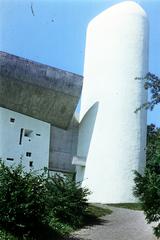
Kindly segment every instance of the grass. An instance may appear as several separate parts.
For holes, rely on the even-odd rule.
[[[108,215],[112,213],[112,209],[111,211],[107,206],[102,205],[98,205],[98,206],[95,204],[89,204],[89,205],[85,214],[85,219],[84,217],[83,226],[82,224],[81,228],[87,226],[92,226],[96,224],[97,225],[102,224],[103,220],[103,219],[100,218],[103,216]]]
[[[118,204],[107,204],[107,206],[111,206],[120,208],[124,208],[133,210],[137,210],[142,211],[142,204],[140,203],[120,203]]]
[[[95,217],[98,218],[112,213],[112,210],[111,210],[105,206],[101,207],[91,204],[90,204],[87,210],[87,211],[89,214],[90,215]]]

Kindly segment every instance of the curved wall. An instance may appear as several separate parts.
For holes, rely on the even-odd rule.
[[[80,117],[82,119],[87,111],[92,107],[95,102],[99,102],[99,106],[90,144],[90,146],[86,161],[83,186],[87,186],[92,192],[89,199],[90,202],[114,203],[121,202],[135,202],[132,192],[133,184],[133,170],[143,171],[145,163],[146,125],[146,111],[140,111],[136,114],[135,111],[147,98],[147,94],[143,87],[144,83],[143,80],[137,80],[134,78],[145,76],[148,71],[148,22],[146,14],[139,5],[131,1],[127,1],[116,5],[103,12],[91,21],[88,26],[85,56],[84,75],[84,84],[82,94],[82,99]],[[85,144],[85,134],[83,139],[79,139],[78,154],[81,155],[82,144]],[[90,123],[86,121],[86,130]],[[82,136],[80,131],[79,136]]]

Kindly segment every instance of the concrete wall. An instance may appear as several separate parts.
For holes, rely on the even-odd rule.
[[[81,94],[82,84],[82,76],[59,69],[43,64],[39,63],[16,56],[4,52],[0,52],[0,106],[29,116],[52,124],[53,125],[65,129],[67,129],[70,123],[78,103]]]
[[[125,1],[104,11],[90,22],[88,27],[87,34],[85,57],[84,74],[84,82],[82,94],[80,118],[81,122],[78,143],[78,153],[80,157],[86,157],[86,164],[82,186],[86,186],[90,189],[92,193],[89,197],[90,202],[112,203],[125,202],[135,202],[136,200],[133,195],[133,188],[134,184],[133,177],[133,170],[143,171],[145,164],[146,123],[146,111],[141,111],[135,114],[136,109],[147,100],[147,93],[144,89],[144,81],[134,79],[137,77],[144,77],[148,71],[148,22],[146,14],[140,6],[134,2],[130,1]],[[97,101],[98,103],[98,110],[96,114],[92,114],[92,108]],[[92,117],[94,117],[94,125],[92,135],[89,131]],[[86,139],[89,144],[86,151]]]
[[[75,168],[72,164],[72,160],[73,156],[77,154],[77,150],[78,132],[78,121],[75,116],[74,116],[68,129],[69,130],[65,130],[52,126],[51,127],[50,149],[49,168],[50,170],[66,172],[71,172],[75,170]]]
[[[4,108],[0,108],[0,158],[5,161],[6,164],[10,166],[10,165],[14,164],[16,165],[21,162],[27,172],[31,169],[38,170],[45,168],[43,167],[48,167],[49,157],[49,151],[50,129],[50,124],[32,118],[12,111]]]

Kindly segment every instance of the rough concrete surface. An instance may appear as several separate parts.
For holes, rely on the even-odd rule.
[[[102,221],[99,225],[95,225],[91,227],[87,227],[76,232],[73,235],[70,239],[77,240],[156,240],[156,239],[153,235],[152,231],[152,227],[146,223],[144,215],[142,211],[137,211],[125,209],[109,207],[114,211],[111,215],[107,215],[101,218],[103,220]]]
[[[82,76],[59,69],[43,64],[39,63],[16,56],[0,51],[0,106],[38,119],[52,124],[55,126],[66,129],[69,125],[74,113],[80,97],[82,86]]]
[[[75,171],[75,167],[72,163],[73,156],[77,155],[77,151],[78,131],[78,126],[79,124],[77,119],[75,115],[72,120],[68,129],[66,130],[51,126],[50,141],[50,152],[49,165],[49,169],[53,171],[71,172]]]

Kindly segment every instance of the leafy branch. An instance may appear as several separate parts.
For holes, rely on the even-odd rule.
[[[144,78],[134,78],[137,80],[143,80],[145,81],[144,86],[144,87],[146,90],[150,90],[151,94],[151,99],[147,102],[143,104],[138,108],[134,111],[137,112],[143,108],[153,110],[155,106],[156,105],[160,103],[160,78],[157,76],[149,72],[148,72]]]

